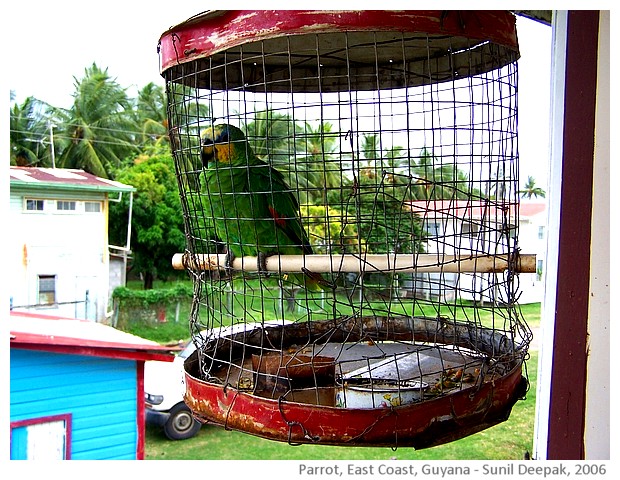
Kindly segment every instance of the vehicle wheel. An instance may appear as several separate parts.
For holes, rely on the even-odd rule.
[[[170,410],[170,416],[164,427],[164,432],[167,437],[172,440],[179,440],[193,437],[201,429],[201,423],[194,418],[190,409],[183,403],[179,403]]]

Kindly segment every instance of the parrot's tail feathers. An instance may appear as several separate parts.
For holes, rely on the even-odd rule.
[[[306,288],[316,291],[332,289],[331,290],[335,288],[333,284],[325,279],[320,273],[313,272],[305,268],[302,268],[302,272],[303,272],[305,276],[304,281],[305,279]]]

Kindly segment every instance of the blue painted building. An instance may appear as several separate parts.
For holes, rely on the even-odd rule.
[[[144,361],[149,360],[172,361],[174,356],[166,347],[99,323],[27,313],[11,312],[10,319],[10,399],[11,459],[144,459]]]

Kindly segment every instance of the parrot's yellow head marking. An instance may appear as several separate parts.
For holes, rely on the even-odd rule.
[[[245,142],[245,136],[241,130],[231,125],[221,124],[206,128],[201,134],[201,157],[204,165],[213,160],[224,163],[230,163],[237,158],[237,152],[241,147],[240,142]]]

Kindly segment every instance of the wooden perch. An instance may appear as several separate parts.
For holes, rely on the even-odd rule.
[[[268,272],[299,272],[303,269],[318,273],[342,272],[367,273],[390,271],[406,273],[429,273],[436,272],[459,273],[486,273],[501,272],[509,269],[509,255],[460,255],[420,254],[382,254],[354,255],[350,254],[316,255],[274,255],[266,258],[266,267]],[[178,254],[174,255],[172,261],[173,267],[178,270],[188,269],[197,270],[220,270],[225,268],[226,254]],[[532,254],[520,254],[512,259],[515,273],[536,273],[536,256]],[[252,272],[258,272],[257,257],[247,256],[233,259],[232,266],[233,270]]]

